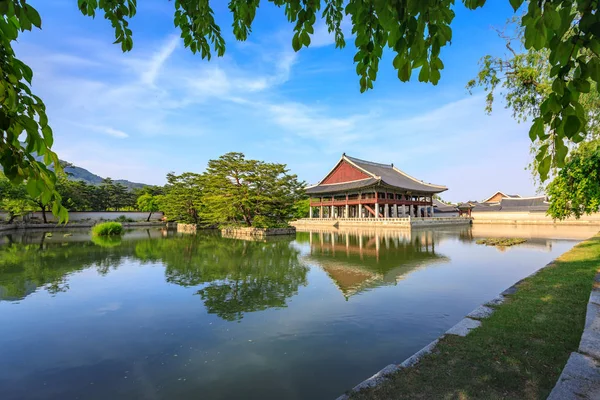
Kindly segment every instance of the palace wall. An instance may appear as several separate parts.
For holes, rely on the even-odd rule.
[[[89,221],[114,220],[121,216],[132,219],[135,221],[146,221],[149,214],[148,212],[124,211],[103,211],[99,212],[69,212],[69,222],[84,221]],[[163,217],[163,212],[156,212],[152,214],[150,221],[160,221]],[[30,214],[30,219],[33,219],[43,221],[43,217],[41,212],[34,212]],[[51,212],[46,212],[47,220],[50,222],[58,222],[52,214]],[[0,210],[0,221],[8,219],[8,213]],[[23,219],[17,218],[18,222]]]
[[[596,213],[589,215],[583,215],[580,219],[570,218],[563,221],[555,221],[543,212],[530,212],[524,211],[520,212],[500,211],[491,211],[477,212],[473,211],[471,215],[474,224],[513,224],[552,225],[600,225],[600,213]]]

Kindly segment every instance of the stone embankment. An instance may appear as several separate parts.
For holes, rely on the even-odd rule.
[[[177,232],[182,233],[195,234],[200,229],[202,229],[197,225],[193,224],[189,224],[175,223]]]
[[[319,226],[340,227],[375,227],[396,228],[407,229],[421,227],[446,226],[449,225],[468,225],[472,222],[470,218],[460,217],[431,217],[423,218],[408,217],[404,218],[331,218],[305,218],[291,222],[290,225],[301,227]]]
[[[588,303],[585,324],[578,350],[571,354],[555,386],[549,396],[547,400],[593,400],[600,399],[600,272],[595,277],[593,288]]]
[[[264,238],[270,236],[293,235],[296,233],[296,228],[292,226],[293,227],[281,228],[254,228],[250,227],[238,228],[225,228],[221,230],[222,235],[228,237],[239,237]]]

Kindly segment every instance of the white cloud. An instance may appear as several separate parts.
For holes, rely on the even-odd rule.
[[[149,61],[147,68],[141,75],[141,81],[148,85],[154,86],[157,77],[160,71],[164,64],[167,60],[173,53],[177,47],[180,39],[174,35],[169,38],[161,48],[153,56]]]
[[[107,127],[103,129],[105,133],[111,136],[118,138],[127,138],[129,135],[122,131],[108,127]]]

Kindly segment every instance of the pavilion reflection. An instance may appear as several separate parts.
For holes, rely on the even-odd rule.
[[[305,257],[308,262],[320,266],[329,276],[347,299],[351,296],[360,292],[384,285],[394,285],[414,271],[426,267],[435,263],[448,262],[448,258],[436,252],[437,233],[431,230],[421,231],[375,229],[353,229],[349,228],[344,230],[320,229],[313,229],[297,233],[297,240],[301,242],[308,242],[310,250]]]

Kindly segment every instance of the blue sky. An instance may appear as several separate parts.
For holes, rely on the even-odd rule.
[[[293,172],[309,183],[317,183],[344,152],[354,157],[394,164],[416,178],[450,187],[444,197],[453,201],[484,198],[497,190],[531,196],[535,190],[529,171],[524,170],[529,160],[529,142],[526,124],[517,124],[499,103],[491,117],[484,113],[483,93],[468,94],[464,84],[476,74],[478,60],[485,54],[504,54],[503,44],[491,27],[501,27],[513,13],[508,1],[488,1],[484,8],[469,12],[457,1],[452,45],[441,51],[445,66],[439,86],[417,82],[401,83],[391,65],[393,54],[384,55],[374,90],[361,94],[353,62],[353,38],[347,38],[347,48],[338,50],[322,24],[318,24],[310,47],[295,54],[291,48],[292,28],[280,10],[263,0],[248,42],[236,42],[230,33],[231,18],[225,1],[211,1],[228,43],[224,58],[215,57],[209,62],[185,49],[173,24],[173,3],[165,0],[139,0],[138,13],[131,25],[134,32],[134,51],[123,55],[107,20],[86,18],[77,11],[76,0],[30,1],[42,15],[43,30],[21,35],[16,54],[34,69],[34,89],[45,100],[55,136],[55,149],[60,157],[100,175],[162,185],[168,172],[203,171],[208,160],[230,151],[243,152],[250,158],[286,163]]]

